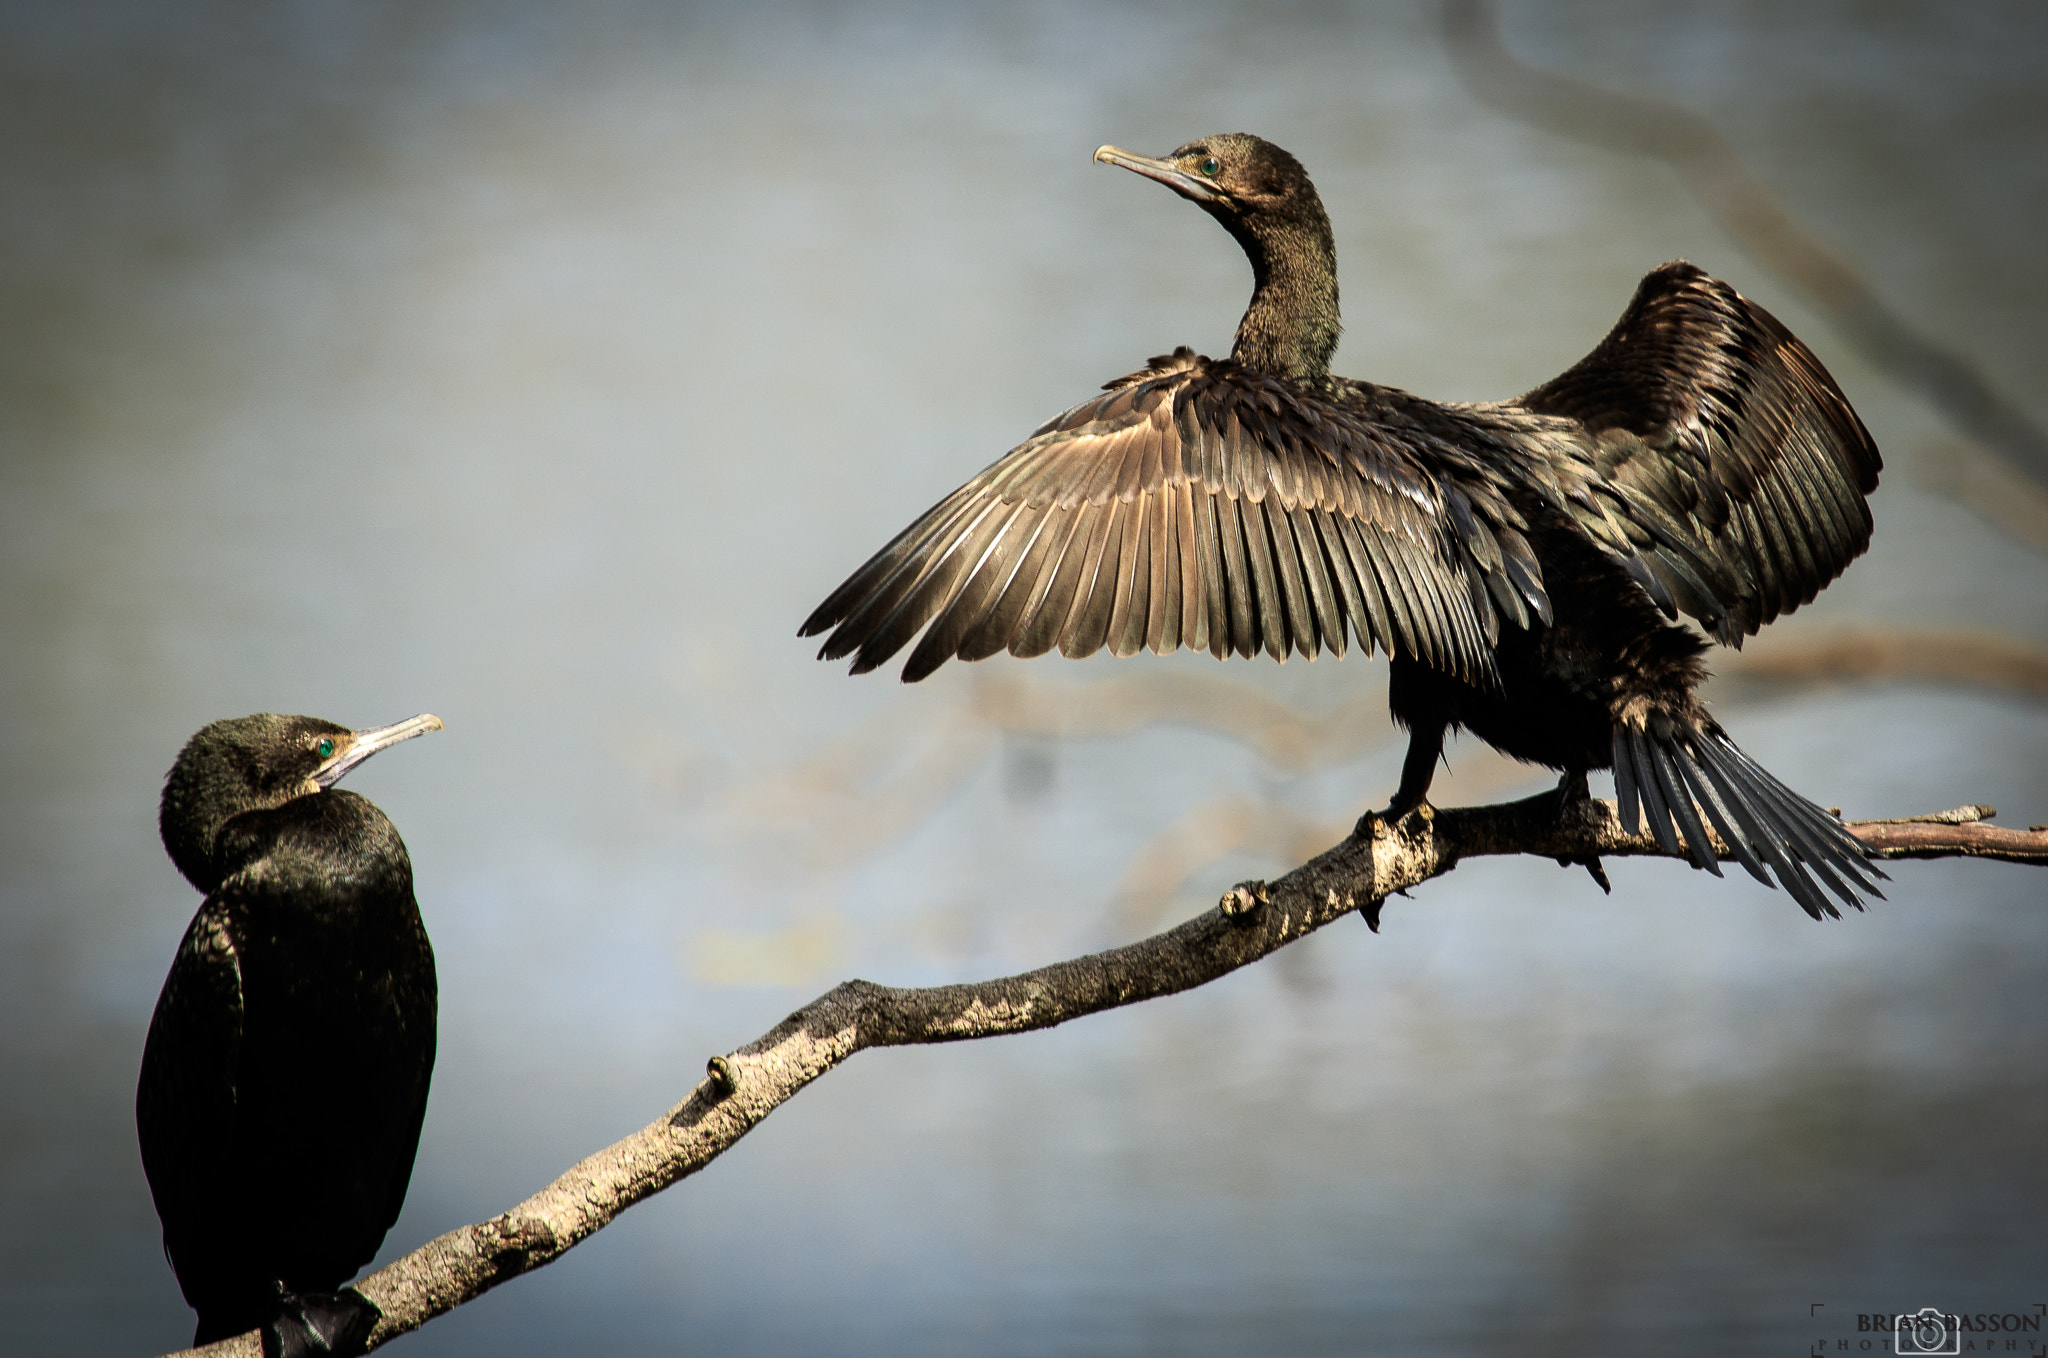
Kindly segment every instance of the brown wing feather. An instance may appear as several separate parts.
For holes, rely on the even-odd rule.
[[[1877,486],[1881,456],[1863,425],[1819,359],[1768,312],[1689,263],[1677,260],[1646,275],[1620,321],[1593,352],[1565,373],[1512,403],[1530,411],[1575,419],[1591,436],[1590,468],[1602,484],[1602,504],[1633,521],[1635,545],[1679,605],[1731,644],[1811,599],[1867,547],[1873,523],[1865,499]]]
[[[1493,522],[1474,529],[1465,497],[1453,515],[1433,459],[1342,394],[1305,387],[1181,351],[1066,413],[927,512],[848,579],[804,622],[804,636],[830,630],[823,657],[854,656],[854,672],[874,669],[924,631],[903,672],[913,682],[952,657],[977,660],[1003,648],[1017,654],[1164,651],[1184,645],[1222,655],[1345,653],[1348,632],[1362,650],[1406,654],[1476,682],[1490,682],[1494,597],[1518,597],[1495,537],[1514,536],[1520,524],[1505,504],[1467,487]]]

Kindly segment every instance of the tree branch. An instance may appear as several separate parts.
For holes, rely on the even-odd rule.
[[[798,1010],[762,1038],[710,1062],[707,1077],[662,1119],[577,1164],[546,1188],[493,1220],[451,1231],[363,1280],[357,1288],[384,1313],[369,1342],[375,1348],[523,1273],[546,1265],[637,1203],[704,1167],[805,1086],[865,1048],[968,1040],[1051,1027],[1085,1015],[1195,988],[1257,960],[1355,910],[1373,916],[1386,897],[1446,873],[1467,857],[1526,853],[1581,863],[1608,856],[1666,856],[1650,834],[1625,834],[1610,801],[1581,801],[1561,814],[1555,792],[1510,803],[1441,810],[1425,807],[1392,825],[1369,813],[1343,842],[1272,882],[1246,882],[1225,893],[1215,909],[1140,942],[1004,978],[928,988],[892,988],[861,980],[847,981]],[[1978,857],[2048,866],[2048,826],[2021,833],[1981,824],[1992,808],[1973,806],[1898,820],[1849,822],[1848,829],[1883,858]],[[258,1358],[260,1346],[254,1332],[195,1351],[217,1358]]]

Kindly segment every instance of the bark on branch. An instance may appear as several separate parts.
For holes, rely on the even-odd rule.
[[[1425,807],[1394,825],[1368,814],[1343,842],[1274,881],[1240,883],[1203,915],[1137,943],[993,981],[923,988],[892,988],[861,980],[847,981],[801,1008],[756,1041],[710,1061],[707,1077],[657,1122],[578,1163],[545,1189],[492,1220],[450,1231],[356,1285],[384,1313],[369,1342],[373,1349],[519,1275],[546,1265],[630,1207],[704,1167],[802,1088],[864,1048],[968,1040],[1050,1027],[1081,1016],[1191,989],[1247,965],[1355,910],[1374,916],[1386,897],[1448,872],[1466,857],[1527,853],[1585,864],[1607,856],[1666,856],[1650,835],[1624,833],[1611,802],[1584,800],[1560,816],[1555,793],[1516,802],[1443,811]],[[2020,833],[1982,824],[1992,808],[1970,806],[1924,816],[1847,824],[1881,858],[1981,857],[2048,866],[2048,825]],[[195,1351],[216,1357],[257,1358],[261,1347],[254,1332]]]

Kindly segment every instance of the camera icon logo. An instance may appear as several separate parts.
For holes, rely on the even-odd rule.
[[[1929,1305],[1916,1313],[1896,1315],[1894,1322],[1895,1353],[1903,1355],[1954,1355],[1960,1353],[1961,1334],[1958,1317],[1940,1312]]]

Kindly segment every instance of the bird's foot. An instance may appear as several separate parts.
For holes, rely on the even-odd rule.
[[[1592,802],[1585,770],[1567,772],[1561,779],[1556,790],[1558,815],[1562,821],[1581,806]],[[1562,867],[1583,866],[1605,894],[1612,894],[1611,884],[1597,855],[1582,857],[1561,856],[1557,860]]]
[[[1435,816],[1435,808],[1424,798],[1404,799],[1398,797],[1383,810],[1366,812],[1355,825],[1354,834],[1370,837],[1376,825],[1384,825],[1390,828],[1395,827],[1413,813],[1423,810],[1426,818]]]
[[[1429,804],[1425,796],[1404,797],[1398,792],[1393,802],[1383,810],[1365,812],[1355,824],[1353,834],[1359,838],[1370,839],[1377,837],[1382,829],[1393,830],[1410,815],[1419,812],[1426,821],[1435,815],[1435,808]],[[1384,897],[1373,897],[1359,907],[1359,913],[1373,932],[1378,933]],[[1406,890],[1398,890],[1396,894],[1406,895]]]
[[[365,1353],[367,1340],[383,1313],[354,1287],[335,1292],[295,1293],[279,1284],[275,1316],[261,1331],[264,1358],[348,1358]]]

